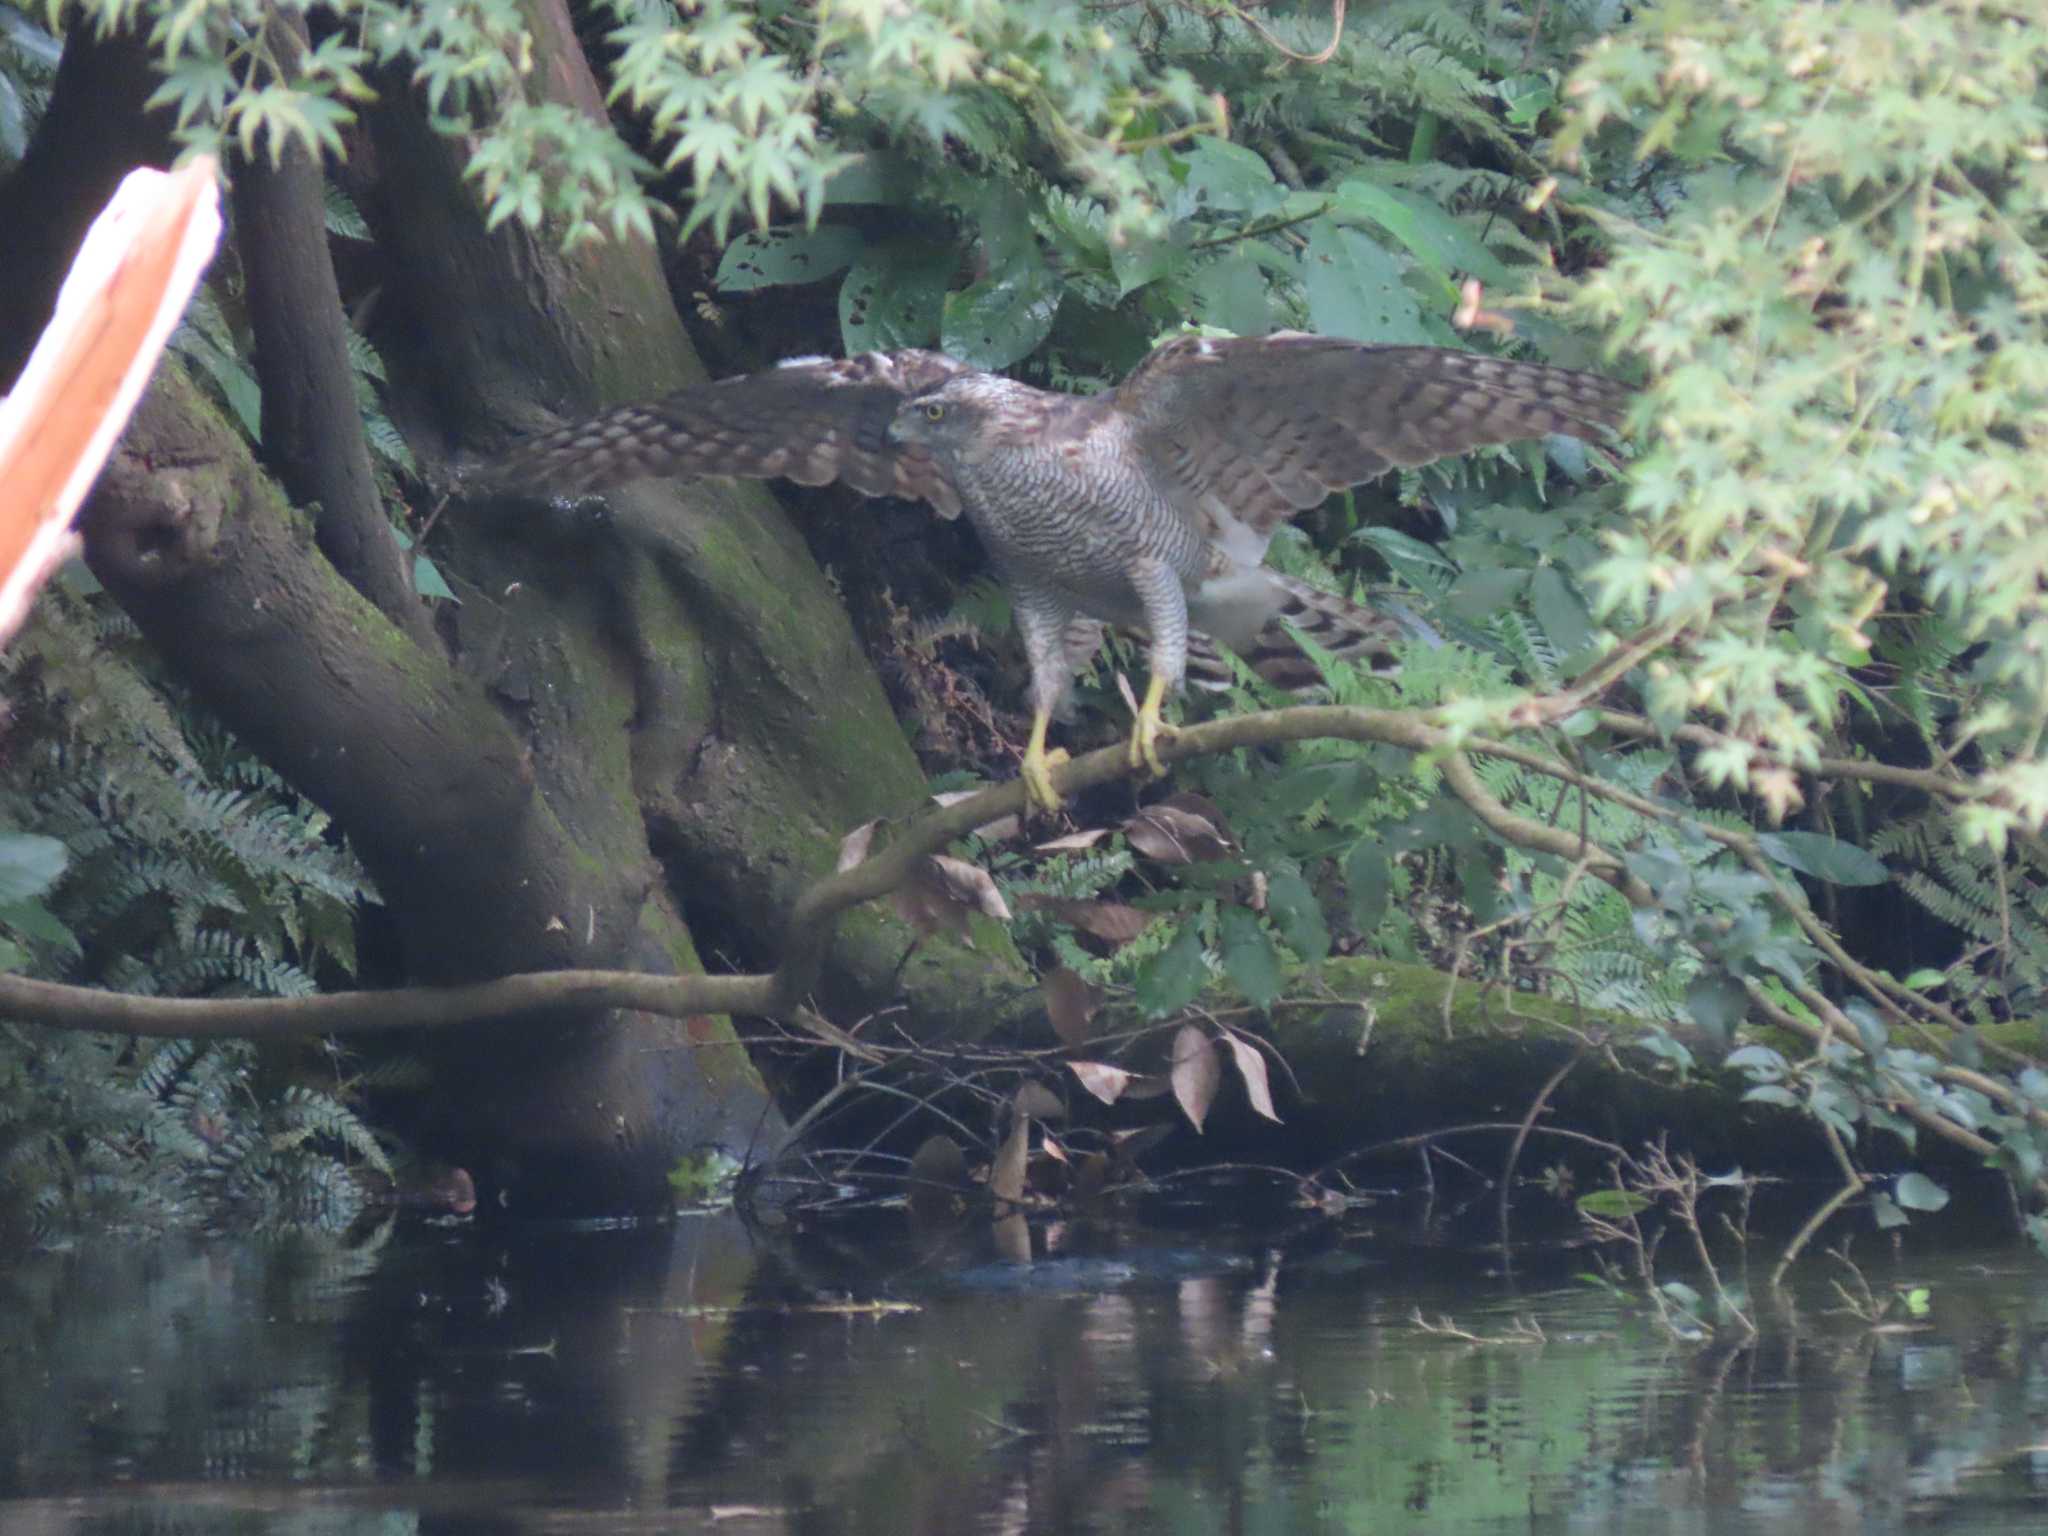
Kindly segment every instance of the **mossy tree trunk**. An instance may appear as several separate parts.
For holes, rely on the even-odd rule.
[[[371,115],[347,175],[377,237],[347,285],[378,293],[373,334],[392,372],[395,409],[430,484],[457,492],[436,523],[431,552],[462,601],[435,614],[392,583],[391,533],[368,490],[340,339],[344,322],[312,166],[236,167],[235,229],[215,271],[242,275],[265,398],[261,461],[174,362],[162,367],[82,523],[92,568],[201,699],[344,827],[396,917],[408,974],[435,983],[562,966],[697,970],[708,932],[724,965],[772,965],[784,904],[831,863],[846,829],[919,803],[923,780],[834,595],[776,502],[758,488],[640,486],[594,511],[468,502],[453,476],[518,432],[608,400],[657,394],[702,377],[651,249],[626,244],[561,255],[544,235],[486,233],[451,146],[428,131],[419,105],[395,89]],[[614,1013],[463,1031],[427,1042],[443,1071],[444,1151],[477,1173],[488,1206],[534,1211],[644,1211],[666,1205],[665,1169],[704,1143],[759,1150],[777,1122],[729,1021]],[[7,284],[0,370],[12,377],[49,308],[67,255],[114,180],[137,160],[165,161],[168,146],[139,106],[151,84],[133,41],[73,37],[43,133],[0,199],[0,242]],[[819,990],[821,1007],[845,1021],[895,1002],[923,1029],[978,1033],[1014,1006],[1027,983],[1013,956],[926,942],[883,915],[863,912],[844,925]],[[536,8],[541,55],[528,79],[583,111],[601,113],[601,99],[558,3]]]

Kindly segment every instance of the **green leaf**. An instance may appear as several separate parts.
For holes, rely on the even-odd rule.
[[[1447,576],[1455,576],[1458,568],[1455,563],[1434,546],[1396,529],[1372,524],[1359,530],[1350,538],[1377,551],[1396,575],[1425,591],[1441,591]]]
[[[1272,306],[1268,282],[1257,262],[1242,255],[1229,255],[1198,265],[1188,282],[1196,319],[1203,324],[1246,336],[1266,335],[1272,328]]]
[[[1496,89],[1505,107],[1508,122],[1517,127],[1531,127],[1557,100],[1556,88],[1548,76],[1534,73],[1509,77],[1499,82]]]
[[[1179,1011],[1195,999],[1208,978],[1199,921],[1192,916],[1187,919],[1170,945],[1145,963],[1136,977],[1136,999],[1140,1010],[1150,1017],[1163,1017]]]
[[[1592,640],[1594,628],[1587,606],[1562,573],[1554,566],[1545,565],[1537,568],[1530,577],[1529,596],[1532,611],[1547,637],[1561,656],[1570,656],[1584,649]]]
[[[1375,932],[1386,913],[1391,889],[1391,866],[1384,847],[1376,840],[1369,838],[1355,844],[1343,862],[1350,916],[1355,930],[1361,937]]]
[[[897,206],[912,202],[915,183],[911,164],[901,156],[875,150],[851,156],[833,172],[825,184],[824,199],[825,205],[850,204]]]
[[[1359,230],[1327,217],[1311,221],[1307,246],[1300,255],[1301,278],[1313,329],[1326,335],[1380,343],[1429,344],[1433,341],[1422,325],[1420,307],[1403,280],[1402,264],[1392,253]]]
[[[51,888],[63,874],[68,862],[68,851],[61,841],[38,833],[0,832],[0,903],[25,902],[41,896]]]
[[[1473,623],[1482,623],[1497,612],[1513,604],[1529,585],[1532,574],[1528,569],[1474,567],[1462,573],[1445,600],[1453,613]]]
[[[821,280],[852,265],[867,247],[861,233],[844,225],[823,225],[811,231],[792,224],[742,234],[726,247],[714,283],[721,292],[746,292],[774,286],[809,284]]]
[[[1268,163],[1254,151],[1236,143],[1212,136],[1198,138],[1181,158],[1185,167],[1184,189],[1196,206],[1219,212],[1258,217],[1281,205],[1290,190],[1276,179]]]
[[[1889,872],[1883,861],[1863,848],[1823,834],[1799,831],[1757,834],[1757,845],[1773,860],[1802,873],[1832,883],[1851,886],[1879,885],[1888,881]]]
[[[1746,1014],[1748,1003],[1747,992],[1737,979],[1723,971],[1710,971],[1695,976],[1687,986],[1686,1005],[1696,1024],[1720,1044],[1728,1041]]]
[[[413,565],[413,579],[416,592],[423,597],[448,599],[459,601],[432,560],[424,554],[415,554]]]
[[[169,346],[196,365],[212,379],[235,416],[245,435],[252,442],[260,442],[261,392],[255,377],[233,353],[195,327],[193,320],[188,319],[174,331]]]
[[[1400,243],[1448,289],[1455,275],[1470,275],[1490,284],[1504,285],[1513,281],[1514,273],[1469,229],[1437,205],[1413,193],[1354,178],[1338,186],[1333,213],[1371,221]]]
[[[1610,1188],[1591,1191],[1576,1200],[1576,1208],[1583,1213],[1608,1220],[1621,1220],[1635,1215],[1650,1207],[1652,1202],[1644,1196],[1628,1190]]]
[[[1061,298],[1060,283],[1035,250],[1000,273],[944,298],[941,325],[942,350],[979,367],[998,371],[1032,353],[1051,331]]]
[[[1111,271],[1117,283],[1117,296],[1120,300],[1176,271],[1183,263],[1185,244],[1167,235],[1158,238],[1127,241],[1111,249]]]
[[[1789,1109],[1798,1109],[1802,1102],[1792,1091],[1780,1086],[1767,1084],[1751,1088],[1742,1095],[1742,1102],[1764,1104]]]
[[[1903,1209],[1928,1212],[1940,1211],[1949,1203],[1950,1193],[1921,1172],[1909,1172],[1900,1176],[1894,1185],[1893,1196]]]
[[[1757,1081],[1775,1081],[1789,1074],[1789,1066],[1782,1054],[1769,1046],[1752,1045],[1740,1048],[1730,1053],[1721,1064],[1728,1069],[1745,1072]]]
[[[902,239],[869,249],[846,274],[839,292],[839,312],[845,351],[850,356],[866,351],[929,346],[937,336],[957,252],[940,242]]]
[[[0,905],[0,927],[34,940],[72,950],[78,947],[76,938],[69,927],[60,920],[39,900],[30,899]]]
[[[1268,913],[1287,945],[1305,962],[1315,965],[1328,956],[1331,938],[1320,905],[1308,883],[1298,874],[1282,873],[1271,876],[1268,882],[1267,901]]]
[[[1222,911],[1220,925],[1220,949],[1224,972],[1247,1000],[1263,1010],[1279,997],[1284,986],[1279,958],[1271,939],[1255,914],[1246,908],[1233,906]]]

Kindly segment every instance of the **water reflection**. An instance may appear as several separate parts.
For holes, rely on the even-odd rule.
[[[1903,1260],[1934,1302],[1924,1328],[1880,1333],[1837,1314],[1821,1275],[1746,1349],[1677,1346],[1606,1294],[1573,1282],[1570,1256],[1502,1281],[1482,1252],[1326,1229],[1307,1239],[1202,1246],[1157,1234],[1069,1229],[1056,1262],[1020,1271],[985,1251],[919,1248],[882,1212],[862,1227],[764,1248],[729,1218],[688,1220],[672,1231],[547,1231],[505,1236],[416,1225],[365,1245],[178,1243],[27,1257],[0,1271],[0,1533],[693,1531],[841,1533],[1446,1532],[2037,1532],[2048,1526],[2048,1288],[2025,1253]]]

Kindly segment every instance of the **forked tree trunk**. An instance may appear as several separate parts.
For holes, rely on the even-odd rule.
[[[437,983],[569,965],[689,972],[703,965],[692,927],[715,933],[721,967],[772,964],[785,902],[831,864],[846,829],[919,803],[923,780],[835,597],[778,505],[759,488],[651,484],[613,498],[606,513],[453,500],[437,522],[432,554],[463,600],[430,624],[391,591],[385,529],[365,507],[353,418],[337,411],[337,290],[324,260],[308,166],[241,170],[231,253],[247,276],[273,479],[203,393],[167,363],[88,506],[84,529],[92,568],[196,693],[345,829],[396,917],[410,976]],[[702,377],[650,248],[613,245],[563,257],[544,236],[485,232],[451,146],[427,131],[418,105],[396,92],[374,111],[351,176],[377,236],[378,323],[399,413],[430,482],[557,414],[674,388]],[[763,1151],[780,1125],[729,1021],[614,1013],[464,1030],[429,1041],[447,1117],[439,1149],[476,1173],[487,1208],[578,1213],[660,1210],[675,1157],[706,1143]],[[43,135],[0,199],[0,228],[38,232],[0,241],[7,285],[0,368],[10,378],[47,311],[67,252],[114,178],[162,144],[139,111],[149,83],[130,41],[93,44],[74,34]],[[1029,979],[1001,943],[977,951],[913,936],[872,909],[845,923],[821,984],[820,1005],[843,1023],[895,1002],[917,1029],[976,1035],[1019,1007]],[[601,100],[558,2],[536,7],[540,52],[528,80],[593,114]],[[295,511],[279,481],[312,502]]]

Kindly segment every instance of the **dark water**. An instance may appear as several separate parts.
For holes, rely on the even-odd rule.
[[[424,1532],[1178,1533],[1405,1532],[1828,1533],[2048,1531],[2048,1265],[2024,1250],[1892,1252],[1869,1237],[1860,1256],[1872,1288],[1926,1287],[1926,1316],[1906,1331],[1877,1331],[1842,1313],[1820,1259],[1746,1349],[1676,1343],[1638,1309],[1573,1279],[1583,1255],[1527,1259],[1510,1279],[1484,1250],[1417,1240],[1399,1217],[1221,1244],[1065,1227],[1059,1263],[1028,1275],[989,1265],[992,1252],[921,1253],[891,1211],[819,1236],[764,1245],[727,1218],[690,1219],[671,1231],[485,1233],[414,1225],[366,1242],[172,1243],[28,1256],[0,1264],[0,1534],[304,1532],[319,1536]]]

